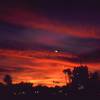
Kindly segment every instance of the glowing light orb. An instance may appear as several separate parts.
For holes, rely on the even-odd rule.
[[[58,50],[54,50],[55,54],[56,53],[60,52]]]

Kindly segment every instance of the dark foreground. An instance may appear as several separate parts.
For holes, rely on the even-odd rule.
[[[100,100],[100,96],[98,95],[99,96],[90,95],[92,96],[88,95],[84,95],[76,96],[72,96],[58,95],[24,95],[16,96],[12,95],[14,96],[6,95],[4,96],[0,96],[0,100]]]
[[[65,75],[68,74],[71,81],[67,86],[58,87],[60,86],[50,87],[40,85],[34,87],[32,83],[26,83],[22,82],[17,84],[14,84],[13,85],[11,76],[7,75],[5,76],[4,81],[7,84],[0,83],[0,100],[49,100],[47,99],[52,100],[100,100],[100,74],[97,72],[90,73],[87,66],[78,66],[80,67],[75,67],[72,71],[69,69],[64,70]]]

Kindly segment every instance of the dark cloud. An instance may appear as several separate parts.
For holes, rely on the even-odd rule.
[[[19,68],[17,67],[17,68],[11,68],[12,67],[2,66],[2,67],[0,67],[0,73],[15,73],[15,72],[21,72],[21,71],[24,71],[24,68]],[[3,68],[2,68],[3,67]]]
[[[65,37],[61,42],[64,46],[65,48],[64,49],[68,50],[66,49],[71,50],[69,51],[77,54],[78,54],[86,52],[92,51],[99,47],[100,41],[100,39],[90,38],[82,38],[78,37],[68,36],[69,37]]]
[[[35,11],[41,13],[46,15],[44,16],[47,16],[53,19],[63,20],[61,21],[65,22],[66,21],[67,23],[71,22],[72,19],[72,23],[74,21],[76,21],[76,23],[79,23],[80,21],[85,22],[90,21],[88,22],[98,23],[98,21],[100,26],[100,21],[95,20],[98,19],[100,17],[100,13],[99,12],[100,8],[99,4],[100,4],[97,0],[85,0],[87,1],[83,0],[79,1],[75,0],[76,1],[72,0],[60,0],[56,1],[52,0],[24,0],[26,1],[22,0],[13,0],[7,1],[9,0],[4,0],[0,3],[2,5],[0,5],[1,7],[1,12],[2,10],[2,9],[13,8],[18,8],[27,10],[31,11]]]
[[[82,62],[91,63],[100,63],[100,48],[98,49],[97,49],[93,51],[85,53],[80,55],[80,58],[84,61]]]
[[[0,69],[0,73],[6,73],[10,74],[15,73],[20,73],[24,72],[29,73],[27,72],[31,73],[29,72],[33,73],[35,72],[42,71],[40,69],[30,68],[26,68],[23,66],[18,67],[17,65],[17,67],[13,66],[12,67],[8,66],[3,66],[5,65],[2,66],[1,64]]]
[[[12,71],[6,68],[7,69],[3,68],[0,68],[0,73],[7,73],[12,72]]]

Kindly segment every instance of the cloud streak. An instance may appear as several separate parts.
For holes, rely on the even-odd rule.
[[[100,30],[99,31],[99,26],[94,25],[80,24],[82,23],[74,25],[74,23],[70,24],[72,23],[68,24],[70,23],[66,24],[68,23],[65,24],[62,22],[55,20],[51,20],[51,19],[40,14],[35,12],[24,10],[18,9],[7,9],[7,12],[9,13],[3,14],[0,18],[0,19],[16,25],[18,25],[31,28],[40,29],[41,29],[52,32],[66,35],[66,34],[74,36],[89,38],[91,37],[92,38],[100,38],[99,36]]]

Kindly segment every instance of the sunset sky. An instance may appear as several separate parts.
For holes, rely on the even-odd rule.
[[[80,0],[81,2],[76,1],[74,0],[70,0],[69,2],[66,0],[58,0],[60,1],[54,0],[26,0],[28,1],[22,0],[4,0],[0,2],[0,81],[1,83],[4,76],[4,75],[8,74],[12,76],[13,80],[13,82],[22,82],[20,81],[28,82],[32,82],[35,84],[41,84],[49,86],[57,85],[61,85],[60,86],[65,84],[65,78],[63,73],[63,69],[70,68],[72,69],[74,66],[78,66],[80,63],[80,58],[83,65],[87,65],[88,66],[90,71],[100,71],[100,4],[95,1],[97,0],[93,0],[96,2],[89,0],[86,1]],[[53,83],[54,80],[57,83]]]

